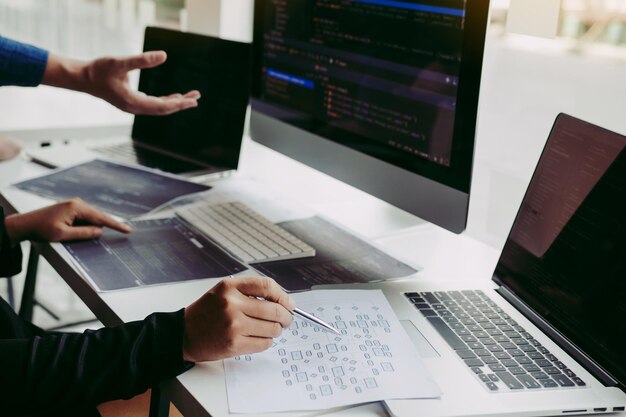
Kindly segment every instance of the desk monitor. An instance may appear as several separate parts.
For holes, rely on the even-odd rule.
[[[406,211],[457,233],[465,229],[468,210],[478,98],[489,0],[280,0],[255,1],[252,90],[251,137],[256,141],[365,191]]]

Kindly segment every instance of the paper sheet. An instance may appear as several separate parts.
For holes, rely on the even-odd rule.
[[[275,340],[274,346],[267,351],[252,355],[242,355],[225,361],[227,391],[230,413],[255,413],[321,409],[389,399],[412,398],[433,398],[441,396],[440,390],[424,366],[414,346],[380,290],[321,290],[293,295],[299,307],[335,325],[345,336],[340,337],[306,321],[296,317],[291,327]]]

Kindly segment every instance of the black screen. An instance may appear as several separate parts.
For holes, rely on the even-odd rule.
[[[158,28],[146,28],[144,50],[164,50],[168,56],[167,61],[162,65],[152,69],[142,70],[138,89],[150,95],[163,96],[197,90],[202,94],[197,107],[167,116],[136,116],[132,134],[134,140],[182,156],[208,168],[222,169],[233,169],[237,167],[243,133],[246,111],[249,100],[250,82],[251,50],[248,44]]]
[[[475,1],[472,8],[467,8],[465,0],[431,0],[409,1],[381,0],[270,0],[256,2],[253,109],[410,171],[424,175],[466,192],[469,186],[482,50],[483,20],[468,15],[484,17],[485,2]]]
[[[626,137],[619,135],[565,115],[559,115],[528,189],[495,272],[496,279],[507,286],[542,317],[605,369],[624,386],[626,376],[626,253]]]

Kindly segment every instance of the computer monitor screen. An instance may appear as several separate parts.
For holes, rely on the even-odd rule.
[[[456,232],[465,229],[470,187],[478,97],[488,6],[488,0],[422,0],[418,1],[372,0],[270,0],[256,2],[255,9],[251,134],[252,138],[418,216]]]

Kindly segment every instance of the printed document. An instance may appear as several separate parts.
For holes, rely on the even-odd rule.
[[[437,398],[442,393],[423,364],[418,353],[382,292],[378,290],[322,290],[292,294],[298,307],[315,315],[338,329],[342,337],[327,331],[308,321],[295,317],[292,326],[275,339],[272,349],[256,354],[238,356],[225,361],[227,391],[230,413],[255,413],[321,409],[391,399]]]

